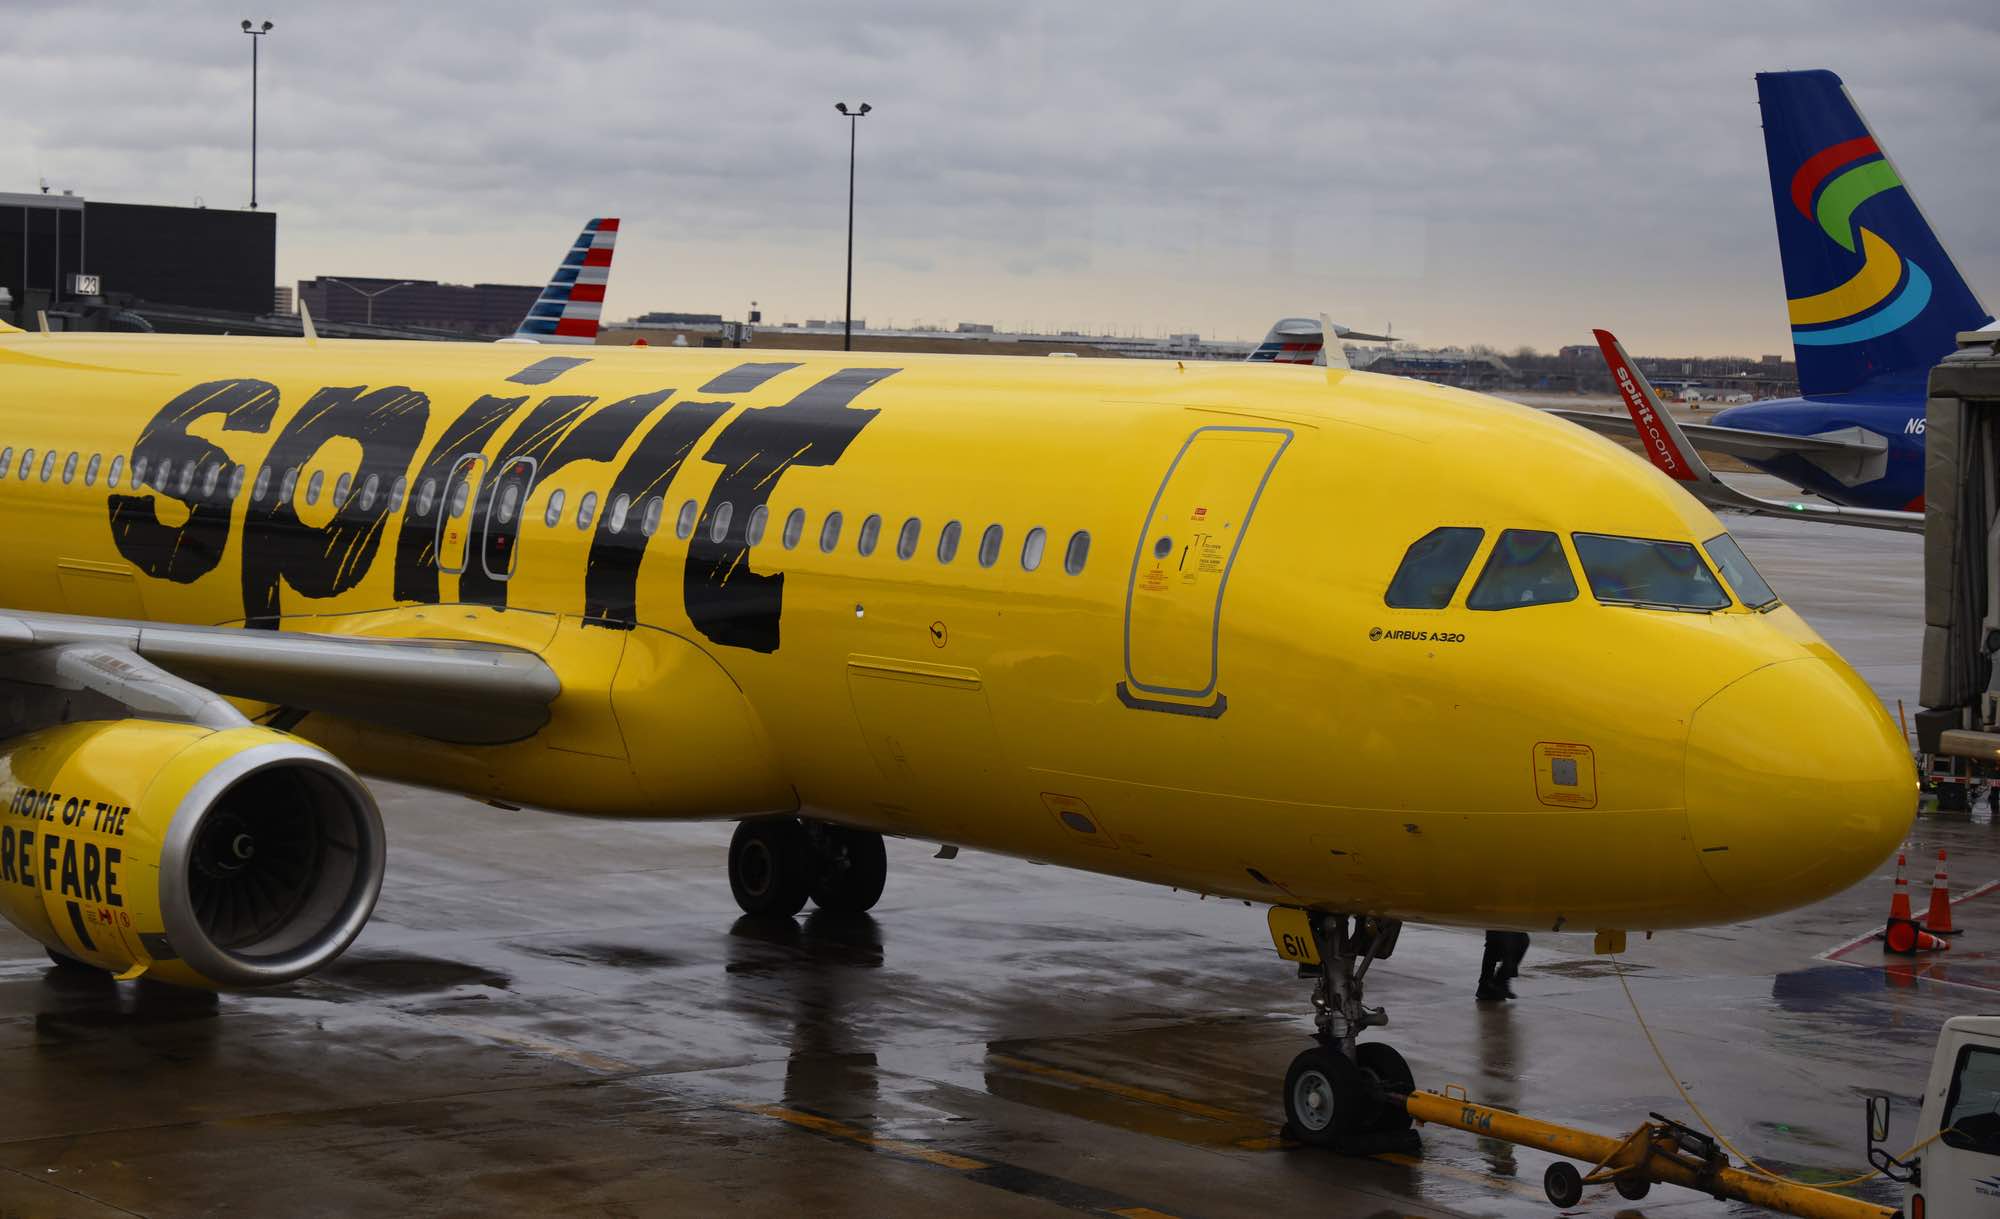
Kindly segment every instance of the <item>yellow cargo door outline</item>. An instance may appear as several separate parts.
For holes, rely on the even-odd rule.
[[[1189,435],[1162,480],[1137,543],[1128,585],[1124,630],[1125,681],[1119,685],[1120,699],[1130,706],[1205,716],[1218,716],[1227,705],[1218,693],[1220,620],[1229,575],[1271,472],[1294,435],[1290,429],[1218,425],[1199,428]],[[1210,700],[1211,706],[1158,700]],[[1197,658],[1205,646],[1206,665]]]

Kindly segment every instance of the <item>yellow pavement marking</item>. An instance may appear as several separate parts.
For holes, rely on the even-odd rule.
[[[816,1132],[850,1140],[881,1151],[913,1159],[960,1172],[972,1172],[991,1167],[984,1162],[899,1140],[883,1138],[832,1119],[772,1105],[745,1102],[735,1105],[741,1110],[777,1119]]]
[[[1092,1089],[1211,1120],[1227,1122],[1259,1122],[1263,1120],[1252,1115],[1179,1097],[1166,1093],[1125,1084],[1101,1077],[1003,1054],[989,1054],[989,1060],[1005,1066],[1057,1081]]]

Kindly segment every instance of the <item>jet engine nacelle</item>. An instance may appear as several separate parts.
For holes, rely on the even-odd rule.
[[[132,719],[67,724],[0,743],[0,915],[56,952],[117,973],[211,988],[253,987],[287,982],[327,964],[348,946],[372,913],[384,871],[384,835],[374,800],[351,771],[323,751],[290,735],[258,727],[215,729],[186,724]]]

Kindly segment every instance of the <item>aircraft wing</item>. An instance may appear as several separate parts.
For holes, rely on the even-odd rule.
[[[168,718],[214,723],[233,714],[215,695],[277,705],[296,712],[321,712],[460,744],[495,744],[525,738],[546,724],[562,683],[542,658],[525,650],[475,642],[358,637],[217,627],[166,626],[58,614],[0,612],[0,679],[95,693]]]
[[[1593,331],[1629,414],[1629,429],[1635,429],[1643,452],[1654,465],[1712,507],[1773,516],[1806,517],[1857,526],[1921,532],[1924,527],[1924,514],[1809,503],[1768,500],[1748,494],[1724,482],[1705,464],[1683,428],[1672,417],[1614,335],[1602,329]],[[1577,412],[1553,412],[1578,423]],[[1710,427],[1703,432],[1731,431]],[[1591,416],[1593,421],[1612,416]],[[1631,434],[1625,428],[1617,434]]]
[[[1887,445],[1877,437],[1874,442],[1756,431],[1712,425],[1680,423],[1676,422],[1677,429],[1697,447],[1747,459],[1766,459],[1787,455],[1799,455],[1814,458],[1868,458],[1884,451]],[[1548,408],[1545,413],[1555,415],[1607,436],[1626,437],[1632,434],[1633,423],[1629,415]]]

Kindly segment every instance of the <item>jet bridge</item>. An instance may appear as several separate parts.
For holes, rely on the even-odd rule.
[[[1958,348],[1931,371],[1926,424],[1925,626],[1920,695],[1924,709],[1915,718],[1926,783],[1937,790],[1940,810],[1965,810],[1975,783],[2000,780],[2000,677],[1994,660],[2000,652],[2000,477],[2000,329],[1961,333]]]

